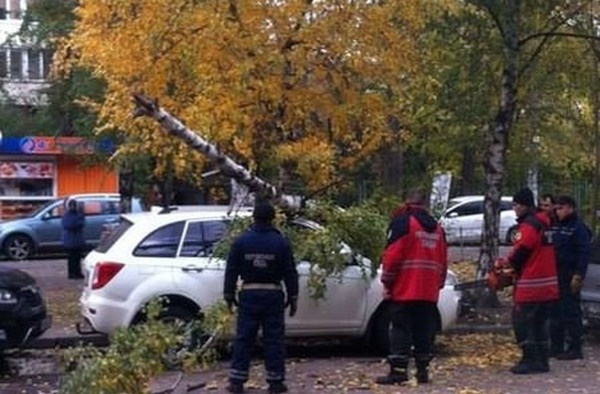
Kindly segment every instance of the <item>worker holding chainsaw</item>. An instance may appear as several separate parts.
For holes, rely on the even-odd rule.
[[[513,208],[517,216],[518,230],[513,248],[506,259],[498,259],[492,277],[500,278],[495,283],[492,279],[489,284],[497,290],[510,284],[509,278],[514,278],[513,307],[512,321],[516,340],[522,352],[522,358],[510,371],[516,374],[525,374],[549,372],[548,353],[548,315],[552,305],[559,298],[557,268],[551,234],[549,216],[542,212],[536,212],[533,194],[529,188],[523,188],[513,196]]]

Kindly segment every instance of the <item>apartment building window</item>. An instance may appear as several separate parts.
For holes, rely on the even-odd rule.
[[[34,2],[31,0],[0,0],[0,19],[9,20],[18,20],[23,19],[24,13],[27,8],[27,4]]]
[[[8,62],[7,51],[3,50],[0,50],[0,78],[8,78]]]
[[[51,51],[44,49],[5,48],[0,50],[0,78],[12,80],[43,80],[47,78],[49,72],[51,59]]]
[[[23,79],[23,51],[19,49],[11,49],[9,52],[9,68],[10,72],[9,77],[12,79],[16,79],[20,80]]]

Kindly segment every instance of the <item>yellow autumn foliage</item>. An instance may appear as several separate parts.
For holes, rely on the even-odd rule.
[[[191,155],[180,141],[173,141],[149,119],[132,120],[131,92],[141,92],[158,99],[160,104],[194,130],[235,158],[242,158],[252,168],[277,168],[284,163],[311,189],[322,187],[339,171],[353,166],[378,150],[390,135],[389,119],[392,114],[409,125],[406,113],[410,90],[420,85],[417,43],[427,15],[446,2],[417,0],[376,2],[369,0],[342,1],[270,0],[131,0],[89,0],[79,2],[76,27],[58,55],[58,73],[76,66],[87,67],[108,83],[104,101],[96,104],[101,119],[97,131],[118,130],[136,144],[122,149],[147,153],[157,158],[160,172],[167,161],[173,163],[177,175],[185,174],[192,164],[205,160],[199,155]]]

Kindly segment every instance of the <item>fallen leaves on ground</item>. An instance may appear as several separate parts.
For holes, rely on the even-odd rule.
[[[447,336],[440,336],[439,345],[443,352],[447,354],[444,364],[450,368],[467,365],[482,368],[502,368],[513,364],[518,359],[520,352],[515,343],[514,336],[507,334],[499,334],[488,333],[484,334],[474,334]]]
[[[44,294],[46,298],[48,312],[52,315],[53,327],[60,327],[66,330],[71,328],[75,323],[79,321],[79,298],[81,294],[81,289],[75,288],[64,288],[55,290],[45,291]]]

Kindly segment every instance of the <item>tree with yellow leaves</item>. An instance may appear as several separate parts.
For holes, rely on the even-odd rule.
[[[251,169],[267,179],[283,182],[289,180],[300,181],[306,191],[317,190],[366,159],[393,137],[389,119],[408,126],[407,111],[411,89],[418,85],[419,75],[416,45],[430,1],[381,2],[365,0],[348,1],[266,0],[229,1],[157,0],[135,1],[103,0],[81,2],[76,11],[78,19],[75,29],[63,44],[58,71],[62,73],[77,65],[87,68],[108,83],[103,101],[87,103],[98,111],[100,122],[98,131],[117,130],[135,137],[136,143],[120,147],[123,152],[146,152],[157,159],[159,174],[170,164],[177,175],[189,177],[190,168],[207,163],[203,155],[191,155],[183,143],[157,131],[157,125],[148,120],[132,121],[131,92],[141,92],[155,98],[187,125],[234,158],[243,159]],[[410,138],[409,129],[401,129],[401,138]]]

